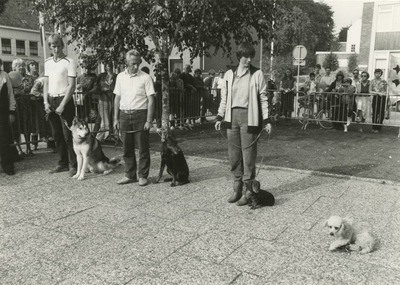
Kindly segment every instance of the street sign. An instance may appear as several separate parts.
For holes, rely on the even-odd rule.
[[[306,61],[304,60],[306,59],[293,59],[293,65],[295,66],[299,65],[300,66],[305,66]]]
[[[307,49],[302,45],[298,45],[294,48],[293,53],[293,58],[296,59],[304,59],[306,57],[307,53]]]

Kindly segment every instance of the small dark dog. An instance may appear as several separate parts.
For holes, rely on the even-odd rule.
[[[252,209],[256,209],[265,206],[273,206],[275,202],[275,198],[274,198],[273,194],[265,190],[261,190],[260,187],[260,182],[256,180],[252,180],[252,187],[246,191],[246,197],[249,201],[248,205]]]
[[[173,177],[164,180],[165,182],[172,181],[171,186],[172,187],[189,183],[188,176],[189,178],[189,168],[186,160],[182,151],[178,145],[175,139],[169,136],[165,140],[162,145],[161,152],[161,165],[159,175],[156,183],[158,183],[162,177],[165,166],[167,166],[167,172]]]

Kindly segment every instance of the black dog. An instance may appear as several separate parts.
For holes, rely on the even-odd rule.
[[[163,181],[172,181],[171,186],[172,187],[189,183],[188,176],[189,178],[189,168],[183,153],[176,141],[176,140],[169,136],[165,140],[162,145],[161,152],[161,165],[159,175],[156,183],[158,183],[162,177],[165,166],[167,166],[167,171],[173,178],[166,179]]]
[[[248,205],[252,209],[256,209],[265,206],[273,206],[275,202],[275,198],[274,198],[273,194],[265,190],[260,189],[260,182],[256,180],[252,180],[252,187],[246,191],[246,197],[249,201]]]

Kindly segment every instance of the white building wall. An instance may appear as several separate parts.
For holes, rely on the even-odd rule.
[[[360,51],[361,30],[362,26],[362,19],[359,19],[353,23],[349,29],[347,33],[347,37],[346,52],[349,53],[354,52],[358,54]],[[352,50],[352,46],[356,47],[354,48],[356,49]]]

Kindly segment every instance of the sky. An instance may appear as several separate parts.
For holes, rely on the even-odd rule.
[[[332,11],[334,12],[333,18],[335,23],[335,28],[334,33],[336,34],[340,32],[341,28],[352,24],[358,19],[362,17],[363,5],[364,2],[371,2],[374,0],[368,0],[370,1],[364,0],[313,0],[316,2],[323,2],[330,6]]]

